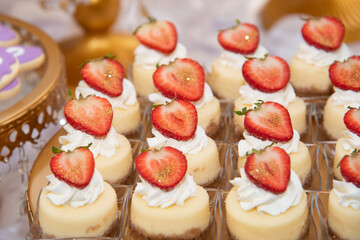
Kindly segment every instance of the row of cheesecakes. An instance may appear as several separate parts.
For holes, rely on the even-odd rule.
[[[139,235],[141,239],[162,237],[167,238],[185,236],[191,239],[205,232],[210,223],[209,198],[205,190],[197,185],[206,185],[218,178],[220,170],[218,152],[215,144],[200,125],[200,112],[198,106],[187,101],[197,102],[204,97],[206,88],[203,70],[199,64],[189,58],[181,58],[168,65],[159,66],[153,75],[153,81],[160,93],[152,97],[162,105],[154,106],[151,116],[154,138],[146,139],[150,150],[139,155],[136,161],[136,167],[142,183],[138,183],[132,198],[130,218],[134,235]],[[80,82],[77,90],[76,99],[70,100],[64,110],[68,123],[64,128],[69,134],[60,138],[61,148],[68,153],[58,153],[50,163],[54,176],[49,176],[50,184],[43,192],[41,199],[47,203],[39,203],[39,215],[43,233],[52,236],[98,236],[108,233],[116,217],[116,206],[114,209],[114,195],[102,178],[111,183],[123,182],[132,166],[131,148],[127,140],[115,126],[127,125],[133,121],[133,116],[115,118],[115,108],[111,100],[125,94],[122,66],[108,57],[87,62],[82,68],[83,88],[92,92],[88,94],[80,91]],[[308,210],[302,184],[306,184],[311,174],[311,160],[306,146],[299,141],[299,133],[293,129],[291,115],[284,106],[272,101],[255,103],[252,111],[242,109],[245,140],[239,141],[239,171],[242,177],[233,181],[235,186],[229,194],[227,202],[227,219],[229,231],[235,238],[243,239],[243,233],[237,229],[249,229],[245,233],[252,239],[274,233],[275,238],[289,230],[293,235],[292,239],[297,239],[306,232]],[[248,191],[252,192],[261,199],[268,198],[275,204],[264,210],[263,204],[248,196]],[[94,207],[103,196],[107,196],[104,203],[109,208]],[[75,211],[84,218],[75,221],[68,218]],[[266,64],[281,66],[280,73],[284,73],[282,61],[271,62]],[[261,228],[267,222],[274,222],[273,228]],[[125,127],[124,135],[134,130],[129,127]],[[75,231],[68,235],[64,235],[70,227]],[[126,112],[125,108],[118,107],[119,113]],[[80,212],[85,210],[87,214],[97,213],[97,217]],[[126,158],[126,163],[114,164]],[[256,67],[251,65],[256,63],[249,63],[251,71]],[[106,97],[97,97],[100,91]],[[122,150],[126,152],[117,156],[117,152]],[[122,177],[113,177],[124,172]],[[85,183],[78,183],[86,177]],[[89,150],[84,150],[83,146],[88,146]],[[260,153],[251,153],[252,149]],[[264,214],[270,218],[264,220]],[[82,224],[79,228],[75,223]]]

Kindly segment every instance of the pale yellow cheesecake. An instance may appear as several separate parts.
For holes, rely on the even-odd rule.
[[[311,185],[311,178],[312,174],[311,170],[312,162],[311,157],[309,151],[307,147],[303,142],[299,141],[298,152],[292,153],[289,154],[290,158],[291,165],[291,169],[296,173],[300,180],[303,186],[306,186]],[[239,155],[238,162],[238,169],[240,172],[240,168],[244,168],[245,163],[247,158],[246,156],[240,157]]]
[[[185,154],[188,161],[188,168],[187,173],[193,177],[196,183],[202,186],[207,186],[214,182],[218,177],[221,171],[221,169],[219,157],[219,153],[215,141],[208,137],[207,136],[208,142],[207,146],[197,153],[193,154]]]
[[[328,136],[332,139],[336,139],[340,138],[343,131],[347,130],[343,120],[345,114],[348,110],[342,105],[336,105],[335,106],[334,101],[332,96],[330,96],[327,101],[324,109],[323,126]]]
[[[155,239],[159,238],[168,239],[174,238],[189,239],[195,239],[204,232],[208,228],[211,219],[209,205],[209,196],[205,189],[199,186],[196,186],[196,195],[186,199],[183,205],[179,205],[175,204],[165,208],[149,206],[142,196],[136,193],[133,194],[131,202],[130,219],[132,239]]]
[[[214,60],[212,67],[212,71],[210,76],[207,80],[213,91],[216,96],[222,99],[234,99],[240,97],[239,90],[240,86],[245,85],[245,80],[242,74],[242,70],[225,65],[221,64],[219,57]]]
[[[295,55],[290,61],[289,65],[291,74],[290,82],[298,93],[301,93],[305,95],[318,94],[330,94],[332,91],[332,84],[330,80],[328,70],[330,65],[320,67],[313,64],[309,64]]]
[[[254,208],[248,211],[243,210],[238,199],[237,191],[237,187],[233,187],[229,193],[225,201],[226,219],[226,223],[230,234],[234,239],[245,240],[261,240],[265,239],[272,240],[297,240],[307,233],[308,219],[308,214],[307,197],[304,190],[300,201],[296,206],[292,206],[284,212],[277,215],[271,215],[267,213],[259,213],[256,208]]]
[[[124,135],[117,134],[117,138],[119,142],[119,146],[115,150],[115,154],[110,157],[103,156],[99,154],[95,159],[95,165],[96,167],[103,177],[104,181],[108,182],[112,184],[116,184],[123,183],[131,173],[133,164],[132,151],[130,143]]]
[[[154,85],[152,76],[156,69],[156,65],[151,67],[149,66],[145,67],[139,64],[134,64],[132,65],[131,74],[132,74],[131,78],[137,92],[138,96],[146,97],[150,94],[152,93],[159,92],[158,91]]]
[[[332,234],[335,239],[358,240],[360,239],[360,209],[357,210],[350,206],[346,207],[339,205],[340,198],[335,194],[334,189],[329,193],[328,208],[328,225]]]
[[[69,205],[65,205],[55,206],[47,197],[48,191],[44,190],[41,193],[38,204],[38,213],[41,230],[44,236],[54,238],[77,237],[83,237],[106,236],[113,231],[114,225],[117,218],[117,199],[115,191],[108,183],[104,182],[104,190],[92,204],[87,204],[76,208]]]
[[[139,102],[136,102],[136,103],[130,106],[129,106],[125,109],[117,107],[114,107],[113,110],[114,111],[112,125],[118,133],[126,135],[130,134],[134,132],[138,129],[140,121],[140,106]]]
[[[197,107],[198,117],[198,125],[199,125],[205,130],[206,134],[210,136],[214,136],[218,130],[220,126],[220,117],[221,115],[220,102],[217,98],[213,97],[211,101],[198,108]]]
[[[306,105],[304,101],[300,98],[296,97],[295,101],[288,103],[290,104],[286,107],[289,112],[293,128],[298,131],[300,135],[306,132],[307,127],[306,122]],[[233,119],[235,131],[238,136],[242,134],[245,129],[244,126],[244,117],[246,116],[241,116],[234,113],[234,115]],[[251,109],[253,105],[249,104],[244,104],[244,100],[241,96],[235,100],[234,105],[234,111],[240,111],[245,107],[247,107],[247,109]]]

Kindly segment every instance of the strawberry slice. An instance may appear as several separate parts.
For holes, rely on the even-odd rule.
[[[345,27],[339,19],[333,17],[325,16],[320,18],[311,18],[303,25],[302,30],[302,35],[305,41],[310,45],[322,50],[329,51],[334,51],[340,47],[345,33]]]
[[[171,138],[178,140],[185,141],[191,139],[195,134],[198,122],[198,117],[196,107],[191,103],[186,101],[180,100],[175,100],[165,105],[161,105],[157,107],[152,111],[151,118],[153,126],[161,133],[165,136]]]
[[[283,59],[277,56],[268,56],[263,59],[250,59],[246,61],[243,65],[242,70],[243,75],[247,83],[253,88],[263,92],[270,93],[278,91],[282,89],[286,86],[289,81],[290,77],[290,70],[287,62]]]
[[[177,33],[176,28],[174,24],[168,21],[162,21],[156,20],[152,18],[149,18],[149,22],[141,25],[135,30],[136,36],[139,41],[144,45],[150,48],[161,52],[165,54],[169,54],[175,50],[177,42]]]
[[[242,54],[250,54],[254,52],[257,48],[259,44],[259,40],[260,36],[259,29],[254,25],[247,23],[240,23],[238,20],[236,25],[231,28],[220,31],[218,35],[218,41],[223,48],[229,51]]]
[[[344,122],[347,128],[352,132],[360,137],[360,108],[352,108],[344,114]]]
[[[113,113],[112,106],[108,100],[104,98],[90,95],[84,99],[80,94],[80,99],[74,99],[69,101],[64,108],[64,114],[67,121],[72,127],[76,129],[97,137],[106,135],[110,129],[113,117]]]
[[[124,74],[123,66],[116,60],[105,57],[103,58],[90,60],[82,67],[81,71],[81,75],[83,79],[88,85],[94,89],[103,93],[111,97],[117,97],[121,95],[123,91],[123,85],[122,85]]]
[[[203,96],[205,84],[205,74],[203,69],[201,65],[197,62],[191,59],[187,58],[177,59],[167,65],[163,65],[157,68],[153,75],[153,81],[155,86],[160,92],[164,96],[172,99],[176,98],[181,100],[194,101],[198,101]]]
[[[259,105],[259,107],[254,109],[247,112],[244,121],[244,125],[249,134],[253,136],[262,140],[274,140],[277,142],[282,142],[291,140],[293,136],[293,130],[291,121],[290,116],[288,111],[285,107],[278,103],[269,101]]]
[[[290,158],[286,151],[279,147],[273,146],[274,147],[269,147],[257,153],[252,154],[248,157],[244,167],[247,176],[254,184],[263,189],[271,192],[277,194],[283,193],[287,188],[288,183],[290,179]]]
[[[78,188],[82,188],[87,186],[91,180],[95,167],[95,161],[93,155],[91,151],[85,148],[78,148],[71,152],[61,152],[56,154],[50,161],[50,167],[53,174],[59,179],[67,183],[68,184]]]
[[[347,182],[351,182],[359,188],[360,188],[360,154],[358,150],[354,150],[354,151],[351,155],[347,155],[343,157],[340,163],[340,171],[343,177]]]
[[[360,91],[360,56],[352,56],[347,60],[343,62],[340,62],[336,61],[330,66],[329,71],[329,76],[334,86],[335,86],[344,90]]]
[[[159,150],[147,151],[141,153],[136,159],[136,167],[141,177],[151,184],[164,190],[170,190],[173,188],[182,180],[186,173],[187,169],[187,160],[184,154],[180,151],[172,147],[165,147]]]

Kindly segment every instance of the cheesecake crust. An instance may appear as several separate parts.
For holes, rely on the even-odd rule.
[[[132,240],[189,240],[187,239],[196,240],[205,240],[210,239],[210,233],[212,221],[211,219],[209,224],[206,228],[202,230],[198,228],[194,228],[189,230],[183,234],[181,235],[165,236],[161,234],[155,235],[153,235],[146,233],[146,231],[139,227],[132,224],[130,224],[130,235]]]

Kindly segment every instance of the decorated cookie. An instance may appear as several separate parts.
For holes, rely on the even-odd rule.
[[[5,49],[0,49],[0,89],[4,88],[7,85],[14,79],[19,70],[19,64],[16,58],[12,55],[6,52]]]
[[[19,43],[20,39],[20,38],[17,32],[8,27],[1,24],[0,25],[0,47],[3,47],[15,45]]]
[[[8,99],[12,97],[18,93],[20,91],[21,83],[18,79],[18,78],[13,79],[10,83],[0,90],[0,101]]]
[[[45,57],[43,50],[39,47],[35,46],[28,46],[19,45],[15,46],[12,46],[4,48],[6,52],[13,55],[19,61],[20,67],[20,72],[31,70],[41,66],[44,61]]]

